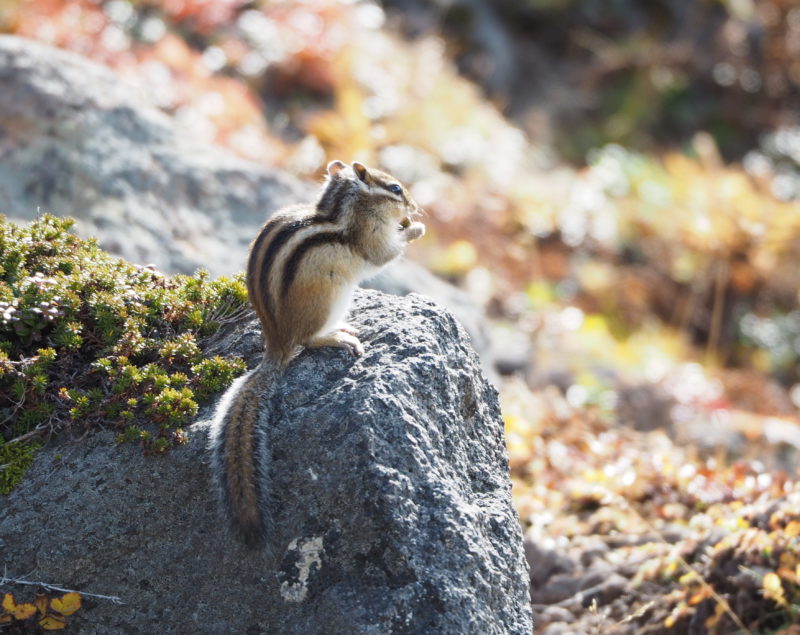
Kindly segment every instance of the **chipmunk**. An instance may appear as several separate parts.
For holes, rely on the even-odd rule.
[[[268,487],[270,457],[265,428],[269,424],[275,384],[300,347],[341,347],[358,357],[364,351],[355,329],[344,321],[356,286],[363,279],[373,276],[402,253],[407,243],[424,235],[425,225],[415,220],[420,210],[407,191],[393,176],[354,161],[349,167],[339,160],[328,163],[326,181],[315,205],[287,207],[268,218],[251,246],[247,266],[248,295],[261,323],[266,353],[258,366],[235,381],[221,399],[213,419],[209,443],[212,471],[223,505],[235,530],[249,547],[263,546],[271,524]]]

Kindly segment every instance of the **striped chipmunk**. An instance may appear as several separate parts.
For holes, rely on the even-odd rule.
[[[271,526],[269,484],[270,450],[266,445],[266,428],[269,424],[276,382],[300,347],[341,347],[358,357],[364,351],[355,329],[344,321],[356,286],[362,280],[374,275],[402,253],[407,243],[424,235],[425,226],[416,220],[420,210],[407,191],[393,176],[354,161],[350,167],[339,161],[328,163],[326,180],[316,204],[289,207],[275,213],[264,224],[250,248],[246,274],[249,298],[261,323],[266,349],[261,364],[235,381],[221,399],[212,422],[209,445],[212,473],[225,511],[235,531],[250,548],[264,545]]]

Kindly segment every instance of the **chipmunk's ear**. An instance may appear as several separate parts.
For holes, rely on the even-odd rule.
[[[327,172],[328,176],[333,177],[341,170],[346,167],[342,161],[338,160],[334,160],[327,164]]]
[[[360,180],[365,183],[367,182],[368,172],[367,168],[360,162],[355,161],[352,163],[352,167],[355,173]]]

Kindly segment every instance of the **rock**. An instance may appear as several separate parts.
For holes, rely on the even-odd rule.
[[[619,574],[613,572],[604,579],[593,586],[583,590],[570,600],[577,609],[578,605],[583,608],[588,608],[594,600],[598,606],[606,606],[619,597],[628,589],[629,583],[627,579]]]
[[[575,617],[571,612],[564,608],[556,605],[542,607],[537,611],[536,618],[536,623],[540,628],[543,624],[556,623],[571,623],[575,621]]]
[[[403,296],[413,292],[431,297],[454,313],[469,335],[473,346],[480,355],[484,371],[490,381],[497,385],[499,378],[496,368],[496,360],[494,340],[491,336],[483,310],[464,292],[453,285],[437,277],[416,263],[403,259],[399,259],[384,270],[377,276],[363,282],[362,287],[380,290],[386,293]]]
[[[569,557],[555,550],[543,547],[530,537],[525,537],[523,545],[524,553],[530,569],[530,583],[533,591],[546,585],[551,576],[558,574],[570,574],[575,571],[576,565]]]
[[[546,588],[533,594],[533,602],[538,605],[547,605],[552,604],[568,610],[574,615],[579,615],[585,609],[591,605],[593,600],[601,607],[606,606],[626,592],[630,585],[625,577],[613,571],[611,567],[605,567],[587,571],[580,575],[570,577],[563,575],[553,576]]]
[[[630,426],[639,431],[663,430],[669,433],[673,432],[673,422],[672,411],[675,405],[675,400],[660,386],[647,383],[632,384],[620,382],[617,388],[618,402],[618,417],[621,424]]]
[[[9,578],[20,575],[74,589],[123,597],[124,606],[92,598],[73,618],[76,633],[177,632],[362,633],[531,633],[532,624],[519,521],[511,505],[508,466],[496,393],[481,375],[479,363],[464,333],[452,316],[418,295],[398,298],[371,291],[359,291],[351,322],[359,329],[367,351],[360,359],[334,348],[303,352],[284,375],[276,409],[283,414],[267,432],[273,454],[272,481],[276,525],[269,541],[275,557],[266,550],[250,552],[231,539],[210,492],[205,450],[208,421],[200,421],[189,430],[189,443],[162,457],[145,457],[137,446],[114,444],[111,432],[100,432],[74,444],[63,440],[44,449],[20,486],[2,501],[0,532],[6,542],[0,553]],[[234,331],[215,345],[251,357],[258,355],[257,327],[252,324]]]
[[[218,276],[242,270],[248,244],[270,212],[308,197],[309,188],[286,174],[238,158],[220,148],[196,142],[134,86],[121,80],[111,70],[79,56],[13,35],[0,37],[0,213],[21,221],[35,218],[37,210],[77,218],[79,234],[95,236],[104,248],[137,263],[154,263],[167,272],[191,272],[202,266]]]
[[[545,605],[560,603],[581,595],[581,593],[603,584],[608,578],[616,575],[610,565],[604,565],[585,570],[578,570],[567,573],[560,573],[550,576],[546,584],[541,587],[532,589],[533,602]]]
[[[570,622],[559,622],[550,624],[544,629],[541,631],[541,635],[589,635],[590,631],[587,629],[585,630],[580,628],[576,629],[574,625]]]
[[[607,542],[598,536],[589,536],[584,539],[573,539],[573,544],[578,544],[580,549],[580,563],[582,567],[589,568],[598,561],[604,560],[610,550]]]

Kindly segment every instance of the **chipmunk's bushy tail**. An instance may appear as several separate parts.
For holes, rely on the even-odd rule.
[[[237,378],[220,400],[213,420],[209,438],[212,474],[224,509],[235,531],[250,548],[263,546],[271,527],[269,480],[271,454],[267,445],[267,430],[277,380],[282,373],[282,367],[265,357],[261,364],[241,377]]]

